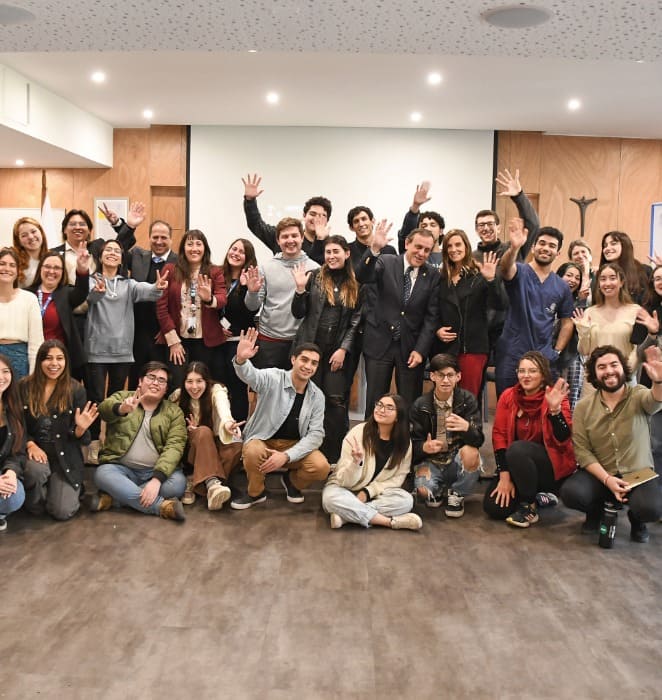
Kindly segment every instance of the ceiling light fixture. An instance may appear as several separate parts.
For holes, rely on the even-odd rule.
[[[567,106],[567,107],[570,111],[574,111],[578,110],[581,106],[581,102],[578,98],[573,98],[568,101]]]
[[[274,92],[269,92],[266,96],[266,100],[268,104],[274,105],[279,103],[280,97],[278,93]]]
[[[540,25],[548,21],[552,15],[547,9],[523,4],[518,5],[509,5],[485,11],[481,13],[481,18],[491,25],[500,28],[521,29]]]
[[[145,119],[152,119],[154,115],[154,113],[152,109],[147,108],[143,110],[142,115]]]
[[[21,167],[25,165],[25,161],[22,159],[16,159],[15,164],[17,165],[15,166]]]
[[[106,74],[102,71],[96,71],[91,74],[91,80],[96,83],[99,84],[104,83],[106,80]]]
[[[420,122],[422,118],[422,114],[419,111],[415,111],[410,114],[410,119],[411,121],[416,123]]]
[[[430,72],[427,76],[427,81],[429,85],[434,86],[439,85],[442,81],[442,75],[437,72]]]
[[[249,48],[248,53],[257,53],[257,50],[255,49],[250,49]]]

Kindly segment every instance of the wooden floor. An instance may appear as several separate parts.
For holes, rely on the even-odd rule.
[[[662,694],[662,584],[662,525],[652,524],[650,544],[631,544],[625,514],[620,516],[615,549],[606,551],[578,531],[583,517],[560,508],[543,511],[540,522],[528,530],[516,530],[483,516],[479,493],[468,499],[464,518],[448,520],[441,509],[416,508],[425,521],[420,533],[351,527],[332,531],[320,505],[320,491],[307,491],[304,505],[289,505],[277,481],[270,477],[268,502],[246,511],[207,512],[201,500],[189,509],[184,525],[126,511],[83,513],[67,524],[16,514],[0,539],[3,562],[2,637],[0,698],[135,699],[169,698],[312,699],[543,698],[660,698]]]

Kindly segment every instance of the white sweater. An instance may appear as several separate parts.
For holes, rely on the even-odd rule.
[[[37,298],[33,293],[18,288],[15,298],[8,302],[0,302],[0,339],[12,340],[20,342],[28,342],[28,356],[30,373],[34,371],[37,351],[44,340],[42,319]]]

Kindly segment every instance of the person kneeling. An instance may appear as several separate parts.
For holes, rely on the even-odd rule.
[[[164,518],[181,521],[185,519],[183,507],[178,499],[184,494],[186,479],[180,466],[187,440],[186,424],[183,412],[177,405],[164,399],[169,377],[167,366],[160,362],[149,362],[144,367],[136,392],[119,391],[104,400],[99,407],[99,414],[106,423],[106,439],[100,455],[100,464],[93,479],[100,492],[92,498],[91,511],[108,510],[116,502],[147,514],[158,515]]]
[[[434,391],[424,394],[415,401],[411,409],[412,437],[415,468],[415,484],[418,496],[423,499],[428,507],[441,506],[444,489],[448,492],[445,513],[447,517],[461,517],[464,513],[464,498],[471,492],[478,480],[482,463],[479,450],[484,441],[480,413],[476,399],[472,393],[458,386],[461,376],[457,359],[450,354],[437,354],[430,360],[430,378],[434,385]]]
[[[381,526],[396,529],[419,530],[422,526],[421,518],[416,514],[410,512],[413,506],[413,497],[401,487],[410,469],[412,452],[409,436],[409,427],[404,400],[398,394],[386,394],[377,400],[371,417],[365,422],[354,427],[343,440],[341,455],[336,467],[322,493],[322,504],[325,511],[330,514],[331,528],[338,529],[348,522],[365,526]]]
[[[568,397],[568,384],[561,378],[553,386],[549,362],[539,351],[529,351],[522,356],[517,369],[518,383],[503,392],[497,404],[492,436],[498,475],[488,485],[483,504],[485,512],[492,518],[505,520],[510,525],[525,528],[538,521],[538,506],[558,504],[557,492],[561,481],[575,471],[576,463],[571,436],[571,415]]]

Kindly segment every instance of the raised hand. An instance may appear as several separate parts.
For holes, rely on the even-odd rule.
[[[76,252],[76,271],[78,274],[85,275],[89,273],[90,254],[87,248],[87,241],[82,241]]]
[[[580,308],[576,308],[573,312],[572,319],[576,327],[577,326],[589,326],[590,322],[589,318],[585,314],[584,309]]]
[[[198,424],[193,415],[194,414],[189,414],[186,418],[187,427],[187,431],[190,433],[192,432],[198,428]]]
[[[374,228],[373,237],[373,241],[370,249],[376,254],[384,247],[388,244],[391,239],[388,235],[392,227],[392,223],[390,223],[385,219],[381,219]]]
[[[331,228],[326,222],[322,220],[316,219],[314,224],[314,228],[317,240],[326,240],[329,236],[331,232]]]
[[[560,410],[563,399],[568,395],[569,387],[568,383],[560,377],[553,386],[547,386],[545,390],[545,398],[547,402],[550,414],[557,414]]]
[[[636,321],[645,326],[651,335],[654,336],[658,334],[660,326],[656,310],[651,315],[647,310],[642,307],[640,307],[636,315]]]
[[[656,251],[655,250],[652,256],[648,256],[649,261],[656,267],[662,266],[662,255],[660,254]]]
[[[104,215],[111,225],[111,226],[115,226],[119,220],[117,213],[112,210],[110,210],[105,202],[102,202],[101,206],[98,207],[99,211]]]
[[[520,249],[526,242],[529,230],[524,227],[524,220],[515,216],[508,223],[508,228],[509,238],[511,245],[514,249]]]
[[[515,174],[513,177],[508,169],[504,169],[504,171],[500,171],[495,179],[495,181],[505,189],[498,193],[499,196],[506,196],[513,197],[519,194],[522,190],[519,177],[519,169],[515,169]]]
[[[260,274],[260,272],[258,268],[254,266],[251,266],[246,269],[245,273],[246,277],[246,285],[249,292],[255,293],[259,292],[264,282],[264,278]]]
[[[139,387],[133,394],[129,394],[121,403],[119,409],[119,413],[122,415],[127,415],[132,412],[140,405],[141,395]]]
[[[429,192],[431,185],[430,181],[424,181],[419,185],[417,185],[414,195],[411,207],[410,208],[413,213],[417,213],[420,211],[420,207],[431,199]]]
[[[199,274],[197,280],[198,285],[197,288],[198,294],[202,302],[209,303],[212,298],[212,281],[210,277],[206,275]]]
[[[145,213],[146,209],[144,203],[137,201],[131,203],[127,216],[127,223],[130,227],[135,229],[141,224],[142,224],[145,218]]]
[[[78,407],[76,409],[74,418],[76,426],[84,433],[97,418],[99,414],[98,413],[97,404],[89,401],[85,405],[82,410]]]
[[[95,284],[91,291],[100,293],[101,294],[105,294],[106,290],[106,286],[105,279],[100,273],[94,275]]]
[[[156,271],[156,277],[155,288],[164,291],[168,288],[168,280],[169,270],[165,270],[162,275],[158,269]]]
[[[347,437],[347,441],[351,449],[351,453],[352,459],[358,466],[363,461],[364,457],[364,453],[361,445],[358,441],[355,436]]]
[[[295,265],[291,270],[291,273],[295,283],[297,293],[302,293],[305,289],[308,278],[311,271],[306,269],[306,262],[304,261]]]
[[[491,281],[495,279],[499,260],[495,251],[485,252],[482,263],[477,263],[482,275],[487,281]]]
[[[241,330],[236,352],[236,360],[239,365],[256,355],[259,349],[256,345],[258,336],[258,331],[254,328],[248,328],[245,332]]]
[[[248,173],[247,179],[241,178],[244,185],[244,198],[251,200],[256,199],[264,190],[259,189],[261,182],[261,177],[256,173],[252,175]]]
[[[662,350],[656,346],[649,346],[644,352],[646,360],[643,364],[643,366],[651,380],[654,382],[662,382]]]

